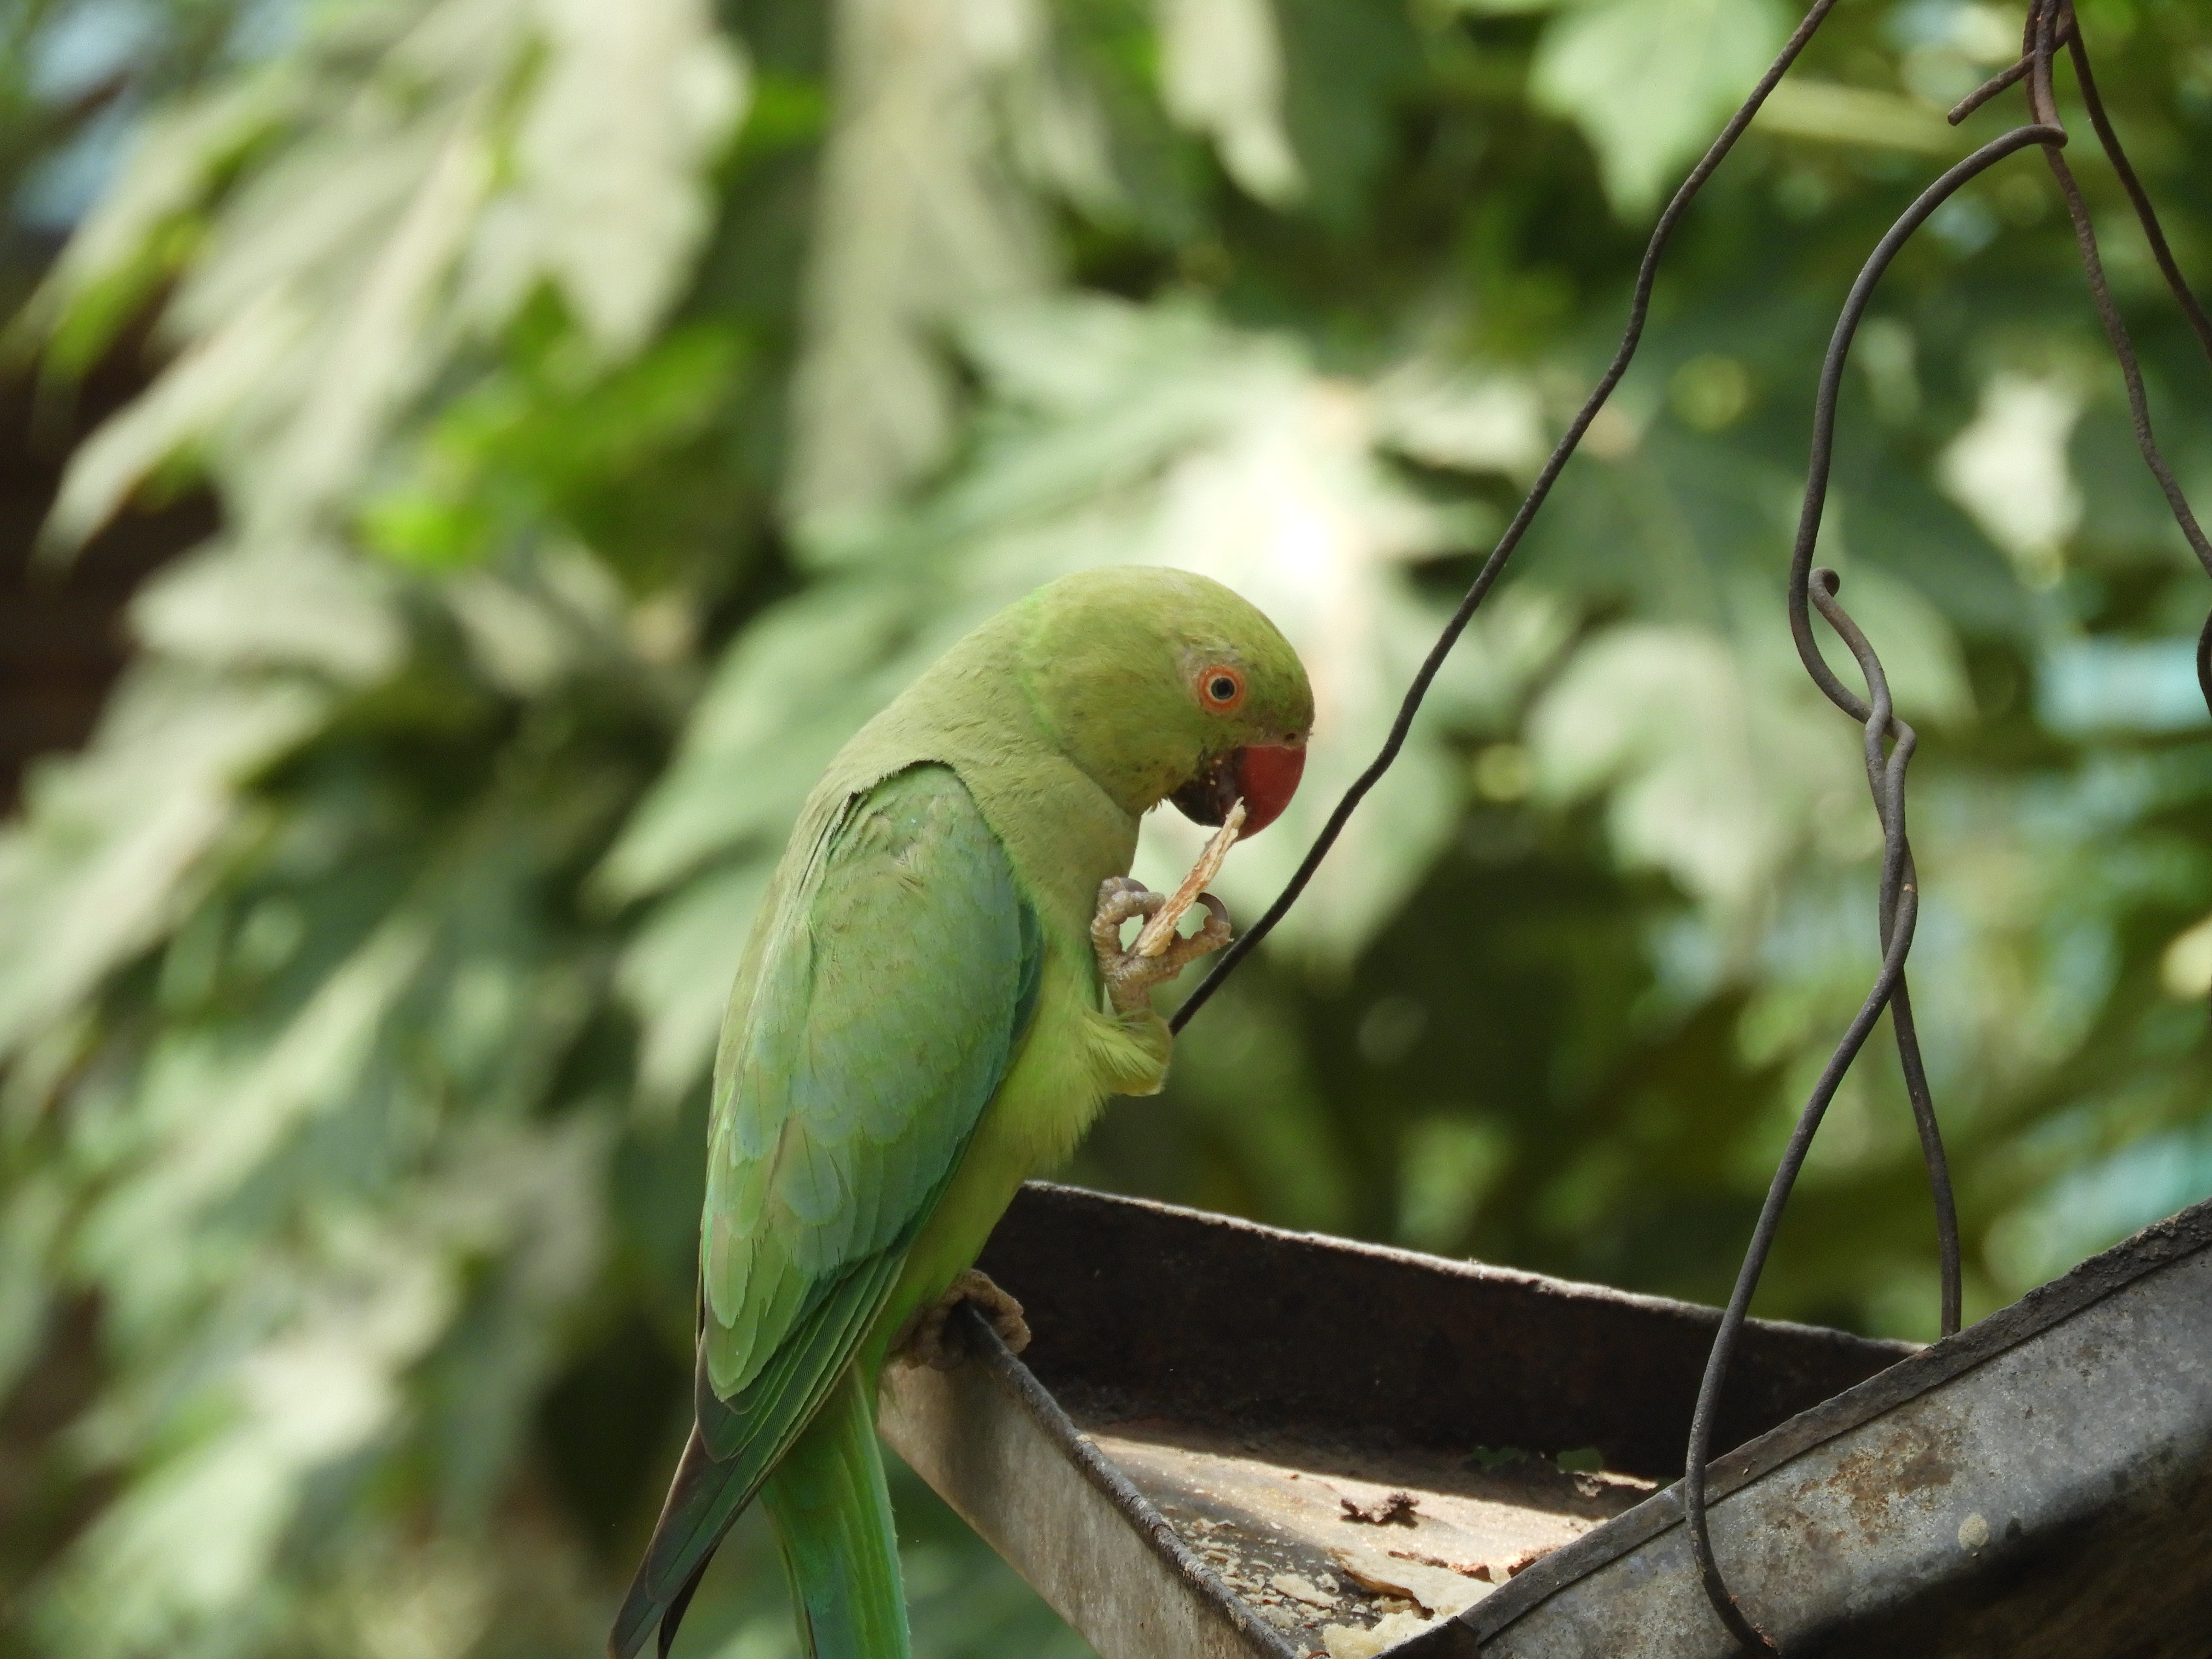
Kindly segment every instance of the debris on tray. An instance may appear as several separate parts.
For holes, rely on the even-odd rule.
[[[1548,1548],[1537,1548],[1525,1552],[1506,1565],[1505,1571],[1507,1578],[1517,1576],[1553,1552]]]
[[[1495,1586],[1486,1564],[1445,1563],[1437,1557],[1437,1565],[1407,1559],[1399,1551],[1386,1554],[1370,1547],[1340,1546],[1332,1552],[1333,1558],[1354,1583],[1376,1595],[1405,1600],[1425,1616],[1450,1617],[1488,1594]]]
[[[1418,1499],[1405,1491],[1392,1491],[1381,1503],[1365,1508],[1349,1498],[1339,1499],[1346,1518],[1357,1523],[1377,1526],[1395,1525],[1411,1527],[1417,1523]]]
[[[1423,1632],[1429,1621],[1412,1613],[1394,1613],[1369,1627],[1334,1625],[1325,1626],[1322,1632],[1327,1659],[1374,1659],[1391,1648]]]
[[[1273,1575],[1268,1582],[1271,1588],[1288,1598],[1322,1610],[1334,1610],[1339,1596],[1334,1579],[1328,1579],[1326,1589],[1301,1575],[1285,1572]]]
[[[1459,1458],[1402,1455],[1148,1419],[1093,1420],[1086,1425],[1093,1441],[1158,1507],[1180,1539],[1224,1587],[1307,1659],[1376,1654],[1439,1620],[1455,1616],[1506,1583],[1511,1572],[1650,1494],[1651,1483],[1621,1475],[1569,1475],[1544,1459],[1520,1459],[1485,1468]]]
[[[1428,1566],[1445,1569],[1488,1583],[1497,1582],[1491,1565],[1487,1563],[1472,1565],[1451,1561],[1440,1557],[1413,1551],[1391,1549],[1387,1552],[1393,1558]]]

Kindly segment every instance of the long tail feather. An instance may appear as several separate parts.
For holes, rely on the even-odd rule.
[[[850,1369],[807,1428],[793,1444],[762,1490],[762,1497],[775,1525],[809,1659],[909,1659],[910,1649],[895,1528],[875,1426],[872,1393],[858,1366]]]
[[[733,1401],[722,1401],[708,1387],[702,1358],[695,1391],[696,1420],[652,1539],[609,1639],[609,1659],[634,1659],[657,1621],[661,1624],[663,1659],[700,1575],[726,1532],[817,1409],[847,1386],[836,1370],[879,1306],[899,1268],[900,1256],[886,1252],[839,1285],[753,1384]],[[848,1379],[864,1403],[872,1397],[856,1379]],[[868,1416],[869,1443],[872,1449],[872,1415]]]
[[[684,1615],[713,1559],[714,1550],[709,1550],[686,1581],[661,1618],[657,1650],[658,1659],[668,1659]]]
[[[720,1540],[750,1495],[738,1466],[714,1460],[696,1428],[680,1460],[654,1537],[616,1620],[608,1644],[609,1659],[634,1659],[658,1622],[662,1626],[659,1652],[665,1659],[678,1625]]]

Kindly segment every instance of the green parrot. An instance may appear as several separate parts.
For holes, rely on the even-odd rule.
[[[1171,1036],[1149,1001],[1150,987],[1228,939],[1225,912],[1155,957],[1122,950],[1121,926],[1164,902],[1127,876],[1143,814],[1167,799],[1200,823],[1219,824],[1241,799],[1249,835],[1280,814],[1302,773],[1314,702],[1297,654],[1259,611],[1214,581],[1161,567],[1100,569],[1054,581],[996,615],[957,644],[841,750],[808,799],[763,902],[738,969],[715,1061],[701,1254],[694,1426],[651,1543],[609,1639],[611,1659],[632,1659],[658,1623],[663,1656],[710,1557],[738,1513],[758,1494],[775,1525],[806,1650],[815,1659],[903,1659],[910,1652],[893,1522],[874,1426],[878,1378],[888,1356],[941,1342],[944,1312],[961,1298],[979,1300],[1012,1333],[1019,1309],[969,1267],[1023,1180],[1068,1155],[1108,1096],[1157,1092],[1165,1079]]]

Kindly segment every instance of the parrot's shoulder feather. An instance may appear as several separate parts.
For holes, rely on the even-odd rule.
[[[772,904],[733,1001],[714,1089],[702,1255],[703,1358],[713,1395],[727,1401],[770,1373],[786,1348],[810,1349],[811,1318],[865,1263],[902,1253],[941,1193],[1010,1062],[1036,1002],[1043,960],[1040,929],[1005,849],[958,775],[944,765],[919,764],[893,774],[840,804],[794,857],[793,878]]]

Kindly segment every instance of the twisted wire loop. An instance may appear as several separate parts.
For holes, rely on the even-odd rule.
[[[1947,1173],[1905,994],[1905,966],[1917,918],[1918,890],[1905,831],[1904,781],[1917,739],[1911,726],[1894,715],[1887,678],[1871,646],[1835,597],[1840,581],[1832,570],[1811,572],[1811,599],[1857,659],[1870,696],[1862,705],[1867,777],[1885,838],[1879,910],[1883,959],[1875,982],[1820,1074],[1780,1159],[1708,1358],[1693,1415],[1680,1498],[1701,1581],[1713,1609],[1739,1643],[1753,1651],[1779,1654],[1778,1644],[1742,1610],[1720,1571],[1711,1543],[1706,1498],[1707,1466],[1720,1397],[1735,1346],[1790,1195],[1826,1110],[1884,1009],[1890,1007],[1944,1227],[1946,1334],[1957,1328],[1957,1244]]]
[[[1830,477],[1837,399],[1850,343],[1876,284],[1899,249],[1942,204],[1977,175],[2022,149],[2040,148],[2065,200],[2093,301],[2122,373],[2137,446],[2185,538],[2212,575],[2212,549],[2154,441],[2138,362],[2108,287],[2087,207],[2062,152],[2069,139],[2058,113],[2052,73],[2057,47],[2067,47],[2094,129],[2128,193],[2174,296],[2212,359],[2212,326],[2178,268],[2151,205],[2103,109],[2071,0],[2031,0],[2020,60],[1962,101],[1950,116],[1955,123],[2005,88],[2026,81],[2030,121],[1979,148],[1929,185],[1881,239],[1853,285],[1835,328],[1820,382],[1806,493],[1791,562],[1789,599],[1792,634],[1807,673],[1835,705],[1864,726],[1867,774],[1885,840],[1878,914],[1883,964],[1872,989],[1825,1067],[1778,1166],[1711,1352],[1695,1411],[1680,1497],[1704,1589],[1718,1618],[1747,1650],[1779,1654],[1779,1648],[1739,1605],[1715,1561],[1707,1510],[1706,1472],[1714,1423],[1727,1370],[1787,1199],[1821,1117],[1885,1006],[1888,1009],[1935,1200],[1942,1273],[1942,1334],[1953,1334],[1960,1326],[1960,1258],[1955,1207],[1917,1041],[1904,969],[1917,913],[1918,889],[1905,823],[1904,774],[1917,739],[1910,726],[1894,716],[1886,678],[1869,643],[1839,604],[1836,573],[1811,566]],[[1868,684],[1862,699],[1829,668],[1815,644],[1809,614],[1814,608],[1847,644]],[[2212,710],[2212,620],[2209,618],[2196,653],[2200,688]]]

